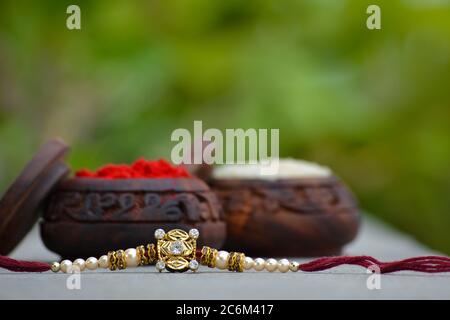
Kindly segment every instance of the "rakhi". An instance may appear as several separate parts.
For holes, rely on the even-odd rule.
[[[134,209],[142,220],[146,221],[145,216],[158,216],[162,209],[174,209],[181,214],[180,205],[174,198],[182,203],[191,219],[190,224],[199,228],[203,227],[196,217],[206,213],[211,217],[218,214],[213,194],[205,183],[193,177],[182,168],[174,167],[162,160],[156,162],[139,160],[130,166],[116,165],[106,166],[94,172],[84,170],[77,173],[78,179],[65,179],[70,170],[63,160],[64,155],[68,152],[68,146],[60,139],[52,139],[40,149],[0,200],[0,254],[7,255],[21,240],[32,227],[38,218],[39,208],[46,203],[45,199],[51,197],[49,208],[58,208],[66,197],[76,201],[75,205],[90,206],[94,202],[101,202],[107,208],[114,203],[120,206],[118,211],[103,210],[102,206],[93,208],[80,216],[74,216],[82,222],[93,215],[120,215],[130,218],[126,221],[134,222],[129,215],[122,215]],[[443,272],[450,272],[450,258],[435,256],[416,257],[392,262],[382,262],[370,256],[334,256],[321,258],[302,264],[295,261],[245,257],[245,253],[220,251],[211,247],[197,248],[198,229],[187,231],[177,229],[166,232],[158,228],[155,233],[156,242],[124,250],[110,251],[98,258],[94,257],[50,263],[16,260],[0,255],[0,267],[17,272],[44,272],[49,271],[70,273],[78,271],[102,269],[118,270],[155,264],[158,271],[183,272],[188,270],[197,271],[200,265],[218,269],[239,272],[247,270],[279,272],[298,271],[311,272],[324,270],[346,264],[360,266],[384,273],[406,270],[432,273]],[[284,234],[277,239],[276,233],[261,239],[266,244],[279,243]],[[282,251],[284,246],[271,246],[273,250],[266,255],[285,256],[289,255]],[[97,250],[92,250],[87,256],[114,247],[118,244],[112,241]],[[308,242],[300,237],[295,252],[301,252]],[[287,192],[286,202],[292,200],[291,190],[288,186],[278,193]],[[59,211],[46,210],[47,215],[65,216]],[[206,237],[206,242],[218,247],[223,244]],[[234,248],[239,248],[240,239],[238,235],[234,239]],[[314,198],[328,198],[321,193],[313,192]],[[248,205],[245,212],[250,213],[258,209]],[[72,237],[71,241],[75,248],[80,238]],[[74,251],[60,254],[62,256],[74,256]],[[145,231],[136,243],[146,240]],[[130,243],[126,236],[117,243]],[[69,226],[82,227],[84,223],[69,224]],[[331,184],[342,194],[343,189],[337,185]],[[162,203],[162,195],[172,200]],[[210,208],[209,212],[201,212],[200,208]],[[259,234],[267,234],[270,230],[260,230]],[[146,205],[146,215],[143,214],[142,204]],[[250,250],[248,238],[246,240],[246,250]],[[97,217],[93,221],[100,223],[104,221]],[[114,191],[119,192],[119,196],[111,195]],[[58,239],[54,234],[47,239]],[[68,193],[64,196],[58,195],[58,192]],[[350,235],[339,233],[347,239]],[[58,245],[57,249],[61,249],[58,241],[53,241]],[[225,228],[213,230],[223,232]],[[130,235],[139,230],[131,230]],[[89,178],[86,183],[82,177]],[[60,186],[67,182],[66,188]],[[203,202],[199,203],[199,196]]]
[[[154,264],[159,273],[165,270],[172,272],[198,271],[200,264],[208,267],[235,272],[242,272],[246,270],[265,271],[271,272],[278,271],[283,273],[290,271],[295,272],[300,271],[309,272],[326,270],[341,265],[356,265],[368,268],[372,266],[377,266],[380,273],[388,273],[405,270],[430,273],[450,272],[450,258],[441,256],[427,256],[417,257],[391,262],[381,262],[369,256],[341,256],[320,258],[303,264],[285,259],[277,260],[273,258],[267,259],[246,257],[244,253],[220,251],[203,245],[202,250],[197,250],[197,240],[200,232],[196,229],[191,229],[187,232],[180,229],[174,229],[166,232],[162,229],[157,229],[154,234],[157,244],[149,244],[123,250],[111,251],[99,258],[91,257],[85,260],[80,258],[73,261],[67,260],[50,264],[39,262],[19,261],[0,255],[0,267],[17,272],[43,272],[48,271],[70,273],[101,268],[113,271]]]

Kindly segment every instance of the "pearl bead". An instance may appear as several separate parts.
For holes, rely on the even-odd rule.
[[[72,265],[74,268],[78,268],[78,270],[75,269],[75,271],[80,271],[80,272],[84,270],[86,265],[84,259],[76,259],[73,263]]]
[[[63,260],[60,264],[60,270],[65,273],[71,273],[72,271],[72,262],[69,260]]]
[[[155,229],[154,235],[157,240],[159,240],[163,239],[165,235],[165,231],[162,229],[157,229],[156,231]]]
[[[219,251],[217,256],[216,259],[216,267],[220,269],[226,269],[228,266],[228,261],[229,253],[226,251]]]
[[[246,257],[244,261],[244,269],[247,270],[251,269],[254,265],[254,260],[252,258],[248,257]]]
[[[199,233],[198,229],[194,229],[196,228],[192,229],[189,232],[189,236],[193,239],[197,239],[199,237]]]
[[[157,262],[155,266],[156,268],[159,272],[162,272],[165,268],[166,267],[164,261],[160,260],[158,261]]]
[[[276,260],[272,258],[269,258],[265,263],[265,269],[270,272],[276,271],[278,264]]]
[[[290,264],[289,260],[285,259],[282,259],[278,261],[278,270],[283,273],[288,272],[290,268]]]
[[[98,263],[99,267],[101,268],[105,268],[105,269],[109,267],[109,260],[107,255],[103,255],[99,258]]]
[[[56,262],[53,262],[51,266],[51,270],[56,273],[56,272],[60,271],[60,263]]]
[[[189,268],[194,272],[196,272],[198,270],[199,266],[199,264],[197,260],[191,260],[189,263]]]
[[[128,267],[137,267],[139,263],[138,255],[137,254],[137,250],[133,248],[132,248],[125,250],[127,268]]]
[[[297,272],[299,267],[299,263],[294,261],[293,260],[290,264],[289,269],[293,272]]]
[[[93,257],[91,257],[86,260],[86,268],[90,270],[96,270],[98,267],[98,262],[97,258]]]
[[[254,263],[253,268],[257,271],[262,271],[265,267],[265,260],[261,258],[256,258],[255,260],[254,258]]]

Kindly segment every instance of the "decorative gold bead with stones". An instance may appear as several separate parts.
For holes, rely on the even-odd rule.
[[[136,251],[138,256],[139,264],[140,266],[144,266],[149,264],[149,259],[146,253],[146,251],[145,246],[141,245],[141,246],[136,247]]]
[[[203,265],[208,265],[208,258],[210,250],[210,248],[206,246],[203,246],[201,250],[200,264],[201,263]]]
[[[166,233],[162,229],[158,229],[155,233],[155,237],[157,240],[157,245],[156,249],[158,262],[157,263],[158,270],[161,271],[163,267],[167,270],[173,272],[183,272],[189,269],[194,270],[198,269],[198,264],[196,260],[196,240],[198,236],[198,229],[195,233],[192,230],[188,233],[180,229],[174,229]]]
[[[200,263],[209,267],[210,268],[215,268],[216,259],[218,254],[218,250],[205,246],[202,249],[201,254]]]
[[[245,269],[245,254],[243,253],[238,253],[237,262],[237,267],[236,272],[243,272]]]
[[[239,272],[243,272],[244,270],[245,255],[242,253],[236,252],[232,252],[229,254],[228,263],[228,270],[230,271]]]
[[[154,264],[157,260],[157,255],[156,246],[153,244],[147,244],[147,255],[149,260],[149,264]]]
[[[123,270],[121,269],[126,269],[127,265],[126,259],[126,255],[124,250],[117,250],[116,253],[117,261],[117,265],[118,269]]]
[[[213,248],[211,248],[210,255],[209,254],[208,264],[207,264],[209,268],[215,268],[216,264],[216,260],[218,255],[218,250]]]
[[[118,267],[117,262],[118,264],[116,253],[115,251],[112,251],[108,252],[109,267],[111,271],[117,270]]]
[[[228,257],[227,266],[229,271],[234,271],[235,266],[236,262],[236,253],[234,252],[230,252]]]

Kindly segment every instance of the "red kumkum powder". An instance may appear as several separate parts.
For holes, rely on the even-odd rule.
[[[189,178],[191,176],[184,167],[179,166],[175,166],[163,159],[152,161],[146,160],[141,158],[135,161],[133,164],[129,165],[119,164],[120,165],[110,164],[102,167],[94,172],[84,169],[77,171],[75,175],[80,178],[89,178],[112,179],[137,179],[172,178]]]

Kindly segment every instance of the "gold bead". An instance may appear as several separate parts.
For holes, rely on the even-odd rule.
[[[55,272],[56,273],[60,271],[60,263],[56,262],[53,262],[51,265],[51,271]]]
[[[148,265],[149,263],[149,259],[147,255],[146,254],[145,246],[141,245],[136,248],[137,253],[139,262],[139,265],[143,266],[144,265]]]
[[[245,263],[245,258],[246,258],[244,253],[238,253],[237,264],[236,272],[243,272],[245,268],[244,269]]]
[[[297,272],[299,269],[299,263],[294,261],[293,260],[290,264],[289,269],[293,272]]]
[[[234,271],[236,260],[236,253],[234,252],[230,252],[228,258],[227,264],[229,272],[230,271]]]
[[[109,267],[111,271],[113,271],[117,269],[117,260],[116,253],[115,251],[111,251],[109,252],[108,253]]]
[[[207,246],[203,246],[201,252],[200,263],[203,265],[208,265],[208,260],[209,254],[211,249],[208,247]]]
[[[200,263],[209,267],[210,268],[215,268],[217,255],[218,255],[218,250],[205,246],[204,246],[201,251]]]
[[[237,252],[230,252],[228,260],[228,269],[229,271],[242,272],[244,271],[245,255],[245,254]]]
[[[127,265],[126,260],[126,255],[124,250],[118,250],[117,252],[116,250],[117,264],[118,269],[126,269]]]
[[[157,259],[157,255],[156,246],[153,244],[148,244],[147,247],[147,255],[149,260],[149,264],[153,264],[155,263]]]

